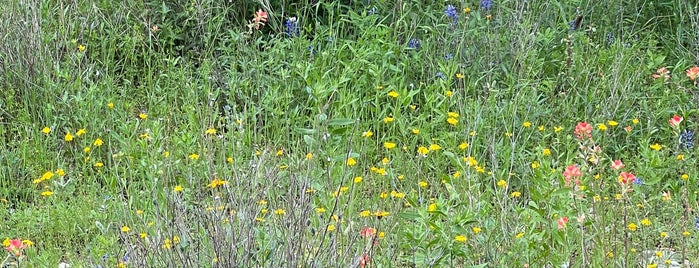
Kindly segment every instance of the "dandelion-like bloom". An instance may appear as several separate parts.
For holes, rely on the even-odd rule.
[[[638,227],[635,223],[629,223],[627,226],[627,228],[631,231],[636,231]]]
[[[399,96],[399,93],[395,91],[391,91],[387,94],[389,97],[396,98]]]
[[[659,151],[662,149],[662,145],[661,145],[657,143],[650,145],[650,148],[654,150]]]
[[[467,237],[463,235],[458,235],[455,237],[455,241],[460,243],[464,243],[467,242]]]
[[[589,124],[585,122],[579,122],[576,126],[574,133],[576,135],[577,139],[590,138],[591,138],[592,126]]]
[[[456,126],[458,123],[458,119],[457,119],[453,117],[450,117],[446,119],[447,123],[453,126]]]
[[[485,10],[486,11],[490,10],[492,7],[492,0],[481,0],[480,5],[481,9]]]
[[[298,22],[296,17],[291,17],[286,20],[285,25],[285,33],[287,37],[296,37],[300,36],[300,29],[298,26]]]
[[[67,132],[64,138],[65,141],[69,142],[73,140],[74,138],[74,136],[69,132]]]
[[[126,233],[130,231],[131,230],[130,227],[126,226],[122,226],[121,228],[121,232]]]
[[[355,163],[357,163],[355,159],[351,157],[349,157],[346,162],[347,167],[348,166],[353,166],[357,164]]]
[[[423,146],[420,146],[417,150],[418,154],[419,154],[424,157],[426,157],[429,152],[429,149]]]
[[[452,5],[448,5],[444,11],[447,16],[453,20],[453,24],[455,25],[458,21],[458,17],[456,8]]]
[[[396,144],[392,142],[384,142],[383,146],[387,149],[392,149],[396,147]]]
[[[180,185],[176,185],[173,190],[175,193],[182,192],[184,188]]]

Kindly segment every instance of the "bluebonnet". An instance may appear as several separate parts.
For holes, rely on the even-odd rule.
[[[458,21],[458,17],[456,9],[453,5],[448,5],[445,11],[444,11],[447,16],[452,19],[453,19],[453,24],[456,24]]]
[[[486,11],[490,10],[492,7],[492,0],[481,0],[480,5],[481,9],[485,10]]]
[[[633,181],[633,183],[638,185],[642,185],[643,183],[642,179],[639,177],[635,177]]]
[[[695,227],[699,229],[699,218],[695,218],[695,219],[694,223]]]
[[[446,80],[447,78],[445,74],[441,72],[437,72],[436,75],[436,77],[438,77],[442,79],[442,80]]]
[[[451,53],[449,53],[444,56],[445,60],[449,60],[453,59],[453,54]]]
[[[291,17],[286,20],[285,25],[285,33],[287,37],[298,37],[300,34],[300,30],[298,26],[298,22],[296,17]]]
[[[104,254],[101,259],[103,263],[104,262],[107,260],[108,256],[107,254]]]
[[[607,42],[609,43],[607,44],[613,44],[615,41],[615,37],[613,33],[609,32],[608,32],[605,37]]]
[[[680,148],[682,149],[686,149],[690,150],[694,148],[693,139],[694,132],[690,130],[685,130],[681,133],[680,138]]]
[[[130,259],[128,253],[124,255],[122,259],[122,262],[127,263],[129,260]]]
[[[419,49],[421,45],[421,44],[420,40],[413,38],[411,38],[408,43],[407,46],[408,48],[413,49]]]

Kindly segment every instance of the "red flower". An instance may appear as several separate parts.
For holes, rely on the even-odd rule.
[[[376,229],[369,227],[365,226],[360,232],[360,234],[361,236],[366,238],[369,237],[373,237],[376,233]]]
[[[589,138],[591,138],[592,127],[593,126],[585,122],[579,122],[576,127],[574,131],[574,133],[578,139]]]
[[[566,216],[559,218],[557,222],[558,226],[559,231],[560,230],[564,228],[565,228],[566,225],[568,221],[568,217]]]
[[[566,183],[565,185],[568,187],[573,178],[582,176],[582,174],[579,168],[575,165],[571,165],[567,167],[566,167],[564,171],[563,172],[563,176],[565,177]],[[576,183],[578,183],[577,180]]]
[[[673,127],[677,127],[683,121],[683,117],[677,116],[679,115],[675,115],[669,120],[669,124]]]
[[[699,78],[699,67],[695,66],[694,66],[687,70],[686,69],[686,74],[688,78],[689,78],[693,81],[695,81],[698,76]]]
[[[12,239],[14,240],[10,240],[10,242],[8,246],[5,249],[11,253],[19,257],[20,256],[22,255],[22,250],[28,245],[23,244],[21,240],[17,239]]]
[[[370,261],[370,257],[365,253],[363,253],[361,257],[360,255],[359,262],[359,266],[361,267],[365,267]]]
[[[623,168],[625,166],[621,160],[614,160],[611,165],[610,167],[615,170],[617,170]]]
[[[258,23],[263,22],[261,23],[267,22],[267,19],[268,17],[266,12],[260,9],[261,10],[256,11],[256,13],[253,19],[254,22]]]
[[[636,177],[632,173],[626,172],[621,172],[618,178],[618,182],[621,184],[628,184],[632,183],[635,179]]]

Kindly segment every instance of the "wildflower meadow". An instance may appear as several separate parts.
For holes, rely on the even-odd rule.
[[[0,7],[0,210],[1,267],[649,267],[699,267],[699,155],[694,137],[699,125],[699,2],[680,0],[654,1],[640,0],[505,1],[497,0],[431,1],[348,0],[328,1],[241,0],[143,1],[33,1],[4,0]]]

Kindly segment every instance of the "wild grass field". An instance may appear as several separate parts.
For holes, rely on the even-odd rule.
[[[699,123],[699,4],[694,1],[599,0],[543,1],[479,0],[443,1],[418,0],[302,1],[270,0],[113,1],[3,0],[0,11],[0,240],[6,248],[0,267],[689,267],[699,267],[699,158],[693,137]]]

